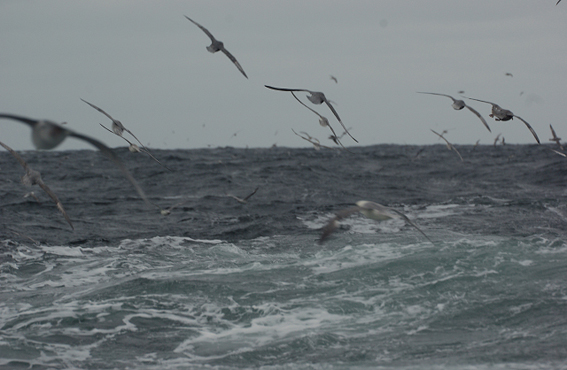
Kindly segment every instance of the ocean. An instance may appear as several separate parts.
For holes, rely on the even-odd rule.
[[[169,171],[142,153],[133,154],[123,147],[115,150],[154,205],[145,204],[114,164],[95,150],[20,152],[60,199],[74,225],[73,231],[51,200],[38,187],[26,188],[20,183],[23,169],[7,151],[0,151],[0,369],[236,369],[567,369],[567,159],[549,151],[549,145],[457,145],[463,160],[443,145],[381,145],[334,150],[304,148],[152,150],[153,156],[173,170]],[[377,222],[356,214],[341,221],[341,226],[322,244],[318,243],[322,228],[336,213],[360,200],[374,201],[402,212],[431,239],[432,243],[400,218]],[[236,200],[253,192],[245,204]]]

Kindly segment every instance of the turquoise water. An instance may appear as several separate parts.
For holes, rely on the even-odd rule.
[[[319,230],[342,205],[319,204],[318,194],[329,198],[332,186],[338,192],[357,192],[356,186],[345,188],[356,173],[343,172],[344,183],[308,187],[314,176],[296,181],[306,202],[287,200],[288,185],[269,190],[282,193],[281,201],[260,192],[244,205],[220,196],[194,196],[203,205],[185,205],[167,217],[133,212],[130,218],[113,207],[137,201],[115,195],[98,195],[102,200],[87,207],[99,217],[99,238],[81,238],[96,232],[87,228],[87,216],[73,212],[74,194],[67,195],[67,208],[78,225],[73,233],[47,201],[38,206],[29,199],[4,203],[2,215],[6,221],[0,246],[0,366],[6,368],[63,369],[184,369],[188,368],[341,369],[557,369],[567,366],[567,243],[565,237],[565,193],[560,182],[542,179],[552,165],[563,166],[554,156],[537,159],[525,168],[540,168],[539,177],[518,173],[508,190],[499,186],[507,164],[503,159],[492,175],[462,177],[450,165],[410,163],[396,156],[391,173],[425,171],[417,183],[398,183],[394,190],[384,187],[384,197],[400,188],[423,187],[436,170],[435,182],[441,185],[422,200],[401,199],[382,202],[402,211],[433,240],[433,244],[398,218],[378,223],[357,215],[347,219],[324,245],[318,243]],[[233,185],[246,176],[252,184],[256,180],[247,170],[252,162],[243,160],[237,165],[226,164]],[[146,230],[134,228],[138,217],[141,225],[158,224],[164,234],[136,237]],[[440,201],[446,183],[458,190]],[[167,194],[154,194],[154,200],[178,202]],[[201,178],[203,188],[216,189],[215,181]],[[15,235],[18,215],[27,220]],[[462,183],[474,184],[474,190],[462,190]],[[211,177],[222,178],[227,173],[211,172]],[[265,217],[270,204],[276,216]],[[14,191],[11,183],[3,186],[10,195]],[[297,151],[302,160],[312,152]],[[266,235],[248,237],[255,229]],[[369,161],[358,166],[371,166],[376,158]],[[482,160],[496,160],[485,153]],[[391,176],[385,168],[380,176]],[[200,209],[204,216],[194,216]]]

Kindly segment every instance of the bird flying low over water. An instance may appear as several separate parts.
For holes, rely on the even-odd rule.
[[[10,114],[0,114],[0,119],[12,119],[29,125],[32,129],[32,142],[37,149],[53,149],[63,142],[66,137],[73,137],[84,141],[92,145],[98,149],[118,166],[124,175],[134,187],[142,199],[149,205],[151,205],[144,192],[124,165],[111,149],[99,141],[88,136],[77,133],[49,120],[38,120]]]
[[[359,212],[371,219],[378,221],[382,221],[395,218],[402,218],[406,222],[415,228],[429,241],[433,244],[430,238],[420,229],[406,216],[402,213],[396,210],[371,201],[362,200],[355,203],[357,205],[340,211],[336,213],[334,218],[332,218],[322,230],[322,234],[319,241],[321,243],[325,241],[329,236],[339,225],[339,221],[355,213]]]
[[[464,161],[461,155],[458,150],[454,147],[454,145],[449,142],[443,135],[444,134],[440,134],[435,131],[431,129],[430,129],[433,133],[437,135],[437,136],[445,141],[448,149],[456,152],[461,160],[462,161]],[[446,131],[443,132],[446,133]]]
[[[511,120],[515,117],[522,121],[530,131],[538,143],[541,144],[539,139],[536,133],[530,124],[520,117],[516,115],[511,111],[503,108],[496,104],[491,102],[467,97],[469,99],[485,103],[492,105],[492,113],[488,116],[493,118],[497,121],[506,121]]]
[[[211,45],[206,47],[209,52],[214,53],[221,51],[231,60],[242,74],[247,78],[248,78],[246,74],[241,66],[234,56],[225,48],[223,42],[218,40],[204,27],[198,23],[189,18],[190,17],[185,16],[187,19],[197,26],[209,37],[211,41]]]
[[[26,172],[26,174],[22,177],[22,181],[26,186],[37,185],[51,198],[70,226],[74,231],[74,227],[71,221],[62,204],[58,198],[55,194],[43,181],[39,172],[32,169],[24,160],[20,155],[11,148],[0,141],[0,145],[10,152],[23,167]]]
[[[417,93],[424,94],[428,94],[433,95],[444,96],[450,98],[453,102],[452,107],[456,110],[461,110],[466,107],[480,119],[489,132],[491,132],[491,130],[484,118],[482,117],[480,113],[471,107],[465,104],[464,100],[460,100],[456,99],[449,95],[436,93],[426,92],[419,92]]]
[[[356,142],[358,142],[348,131],[345,126],[342,122],[338,114],[334,108],[326,97],[323,92],[318,92],[305,89],[295,89],[274,87],[268,85],[264,85],[265,87],[273,90],[293,92],[307,92],[312,95],[306,97],[314,104],[321,105],[319,104],[325,103],[329,108],[335,116],[347,134]]]

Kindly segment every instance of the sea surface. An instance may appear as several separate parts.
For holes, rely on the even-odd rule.
[[[549,145],[457,146],[464,161],[443,145],[416,146],[382,145],[318,151],[311,148],[152,150],[154,156],[173,170],[167,170],[142,153],[133,154],[123,147],[115,150],[154,204],[148,207],[112,162],[96,151],[27,151],[20,153],[32,168],[41,172],[45,183],[57,194],[75,226],[73,231],[48,197],[38,187],[26,188],[19,182],[24,169],[5,151],[0,152],[0,369],[486,369],[558,369],[567,367],[567,159],[552,152]],[[356,214],[346,219],[324,244],[319,244],[320,230],[336,212],[362,200],[371,200],[405,213],[434,243],[398,218],[378,223]],[[244,204],[230,196],[243,197],[257,190]]]

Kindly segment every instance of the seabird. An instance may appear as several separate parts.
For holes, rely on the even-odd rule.
[[[336,77],[332,75],[330,75],[330,79],[334,81],[336,83],[338,83],[338,81]]]
[[[315,150],[320,150],[321,148],[330,149],[335,149],[330,147],[320,144],[320,141],[318,139],[311,136],[306,132],[302,131],[299,134],[292,129],[293,133],[303,139],[309,142],[314,145]],[[303,134],[307,136],[300,135]]]
[[[327,118],[323,116],[316,111],[305,104],[300,100],[297,97],[294,93],[295,92],[291,92],[291,93],[296,100],[302,105],[314,113],[319,117],[319,124],[323,127],[329,127],[333,135],[329,137],[337,144],[340,145],[344,148],[343,144],[340,141],[334,130],[331,126]]]
[[[445,141],[448,149],[456,152],[462,161],[464,161],[462,157],[458,151],[454,146],[454,145],[449,142],[443,135],[444,134],[440,134],[431,129],[431,131]]]
[[[498,105],[494,103],[482,100],[471,98],[467,98],[469,99],[493,105],[492,106],[492,113],[488,116],[495,118],[496,121],[506,121],[511,120],[515,117],[522,121],[527,127],[530,131],[538,143],[540,145],[540,141],[536,133],[533,129],[530,124],[520,117],[514,114],[510,110],[504,109]]]
[[[117,135],[127,142],[129,145],[129,151],[133,153],[135,153],[144,152],[160,165],[170,171],[173,172],[173,170],[163,164],[149,152],[149,150],[144,146],[141,148],[137,145],[131,142],[123,136]],[[112,133],[116,133],[104,126],[105,125],[100,124],[101,127]]]
[[[7,114],[0,114],[0,118],[15,120],[29,125],[32,129],[32,142],[37,149],[52,149],[58,146],[67,137],[73,137],[85,141],[98,149],[117,165],[125,176],[135,188],[139,195],[148,205],[150,204],[144,192],[124,165],[111,149],[99,141],[90,137],[77,133],[49,120],[37,120],[15,115]]]
[[[135,138],[141,146],[145,148],[144,146],[131,131],[125,128],[123,124],[119,121],[115,119],[103,110],[100,108],[88,102],[81,98],[81,100],[96,110],[100,112],[109,118],[112,122],[112,132],[118,136],[123,137],[123,132],[125,131],[127,132]]]
[[[215,38],[207,29],[191,19],[185,15],[186,18],[201,29],[211,40],[211,45],[206,47],[209,52],[214,53],[221,51],[230,59],[244,76],[248,78],[246,74],[241,66],[234,56],[225,48],[223,43]]]
[[[342,122],[338,114],[334,108],[326,97],[323,92],[317,92],[305,89],[300,89],[280,88],[267,85],[263,85],[267,88],[280,91],[285,91],[294,92],[298,91],[307,92],[312,95],[306,97],[314,104],[318,105],[324,103],[327,105],[347,133],[354,141],[358,143],[358,142],[348,131]]]
[[[463,100],[460,100],[456,99],[449,95],[437,93],[427,92],[419,92],[417,93],[425,94],[429,94],[433,95],[444,96],[450,98],[453,102],[452,107],[456,110],[461,110],[466,107],[480,119],[489,132],[491,132],[491,130],[485,120],[478,111],[467,105],[466,104]]]
[[[247,195],[245,198],[241,198],[236,196],[232,194],[227,194],[227,197],[230,197],[242,204],[246,204],[249,198],[250,198],[258,191],[259,187],[256,187],[254,191]]]
[[[56,195],[42,180],[40,172],[33,170],[24,160],[20,155],[11,148],[0,141],[0,145],[10,152],[23,167],[26,173],[22,178],[22,183],[27,186],[37,185],[51,198],[70,226],[74,231],[74,227],[71,221],[62,204]],[[37,197],[31,192],[32,196],[37,200]]]
[[[358,212],[371,219],[378,221],[382,221],[400,217],[406,221],[409,224],[417,229],[426,239],[432,243],[431,239],[406,216],[402,213],[396,210],[371,201],[366,201],[362,200],[357,202],[356,201],[356,206],[342,210],[336,213],[334,218],[332,218],[322,230],[323,231],[319,241],[321,243],[325,241],[328,237],[339,225],[340,220]]]
[[[550,127],[552,134],[553,138],[549,139],[549,141],[552,141],[557,143],[557,145],[562,149],[560,150],[564,150],[564,148],[561,144],[560,142],[561,138],[557,137],[556,133],[553,128],[551,124],[550,123]]]

